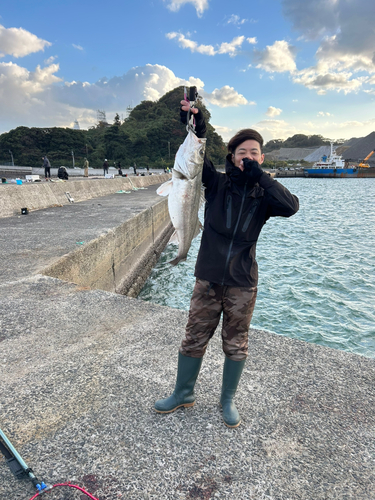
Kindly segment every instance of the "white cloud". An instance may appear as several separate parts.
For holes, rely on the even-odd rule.
[[[232,14],[229,19],[228,18],[227,24],[231,24],[238,25],[236,26],[242,25],[247,22],[248,22],[248,19],[241,19],[240,16],[233,14]]]
[[[84,50],[82,46],[74,44],[71,45],[78,50],[82,51]]]
[[[318,0],[314,2],[300,2],[300,0],[283,0],[283,10],[286,17],[292,21],[294,29],[302,33],[304,40],[322,39],[320,45],[316,53],[318,74],[322,76],[331,73],[340,73],[344,71],[363,71],[375,74],[375,31],[373,27],[375,15],[375,2],[371,0],[362,0],[358,2],[350,2],[342,0]],[[340,84],[338,83],[334,90],[337,90]],[[348,88],[344,85],[343,90]]]
[[[77,118],[83,129],[96,123],[96,109],[104,109],[107,113],[108,121],[117,112],[125,115],[127,106],[131,104],[136,105],[143,100],[157,100],[167,92],[180,85],[196,86],[201,94],[204,84],[199,78],[191,76],[188,80],[177,77],[171,70],[164,66],[148,64],[142,67],[133,68],[123,75],[109,79],[104,78],[94,83],[74,81],[62,83],[60,78],[56,74],[59,70],[59,64],[53,64],[44,68],[37,67],[34,72],[30,72],[26,69],[13,63],[0,63],[0,85],[1,133],[19,125],[40,127],[45,126],[70,126]]]
[[[2,132],[21,125],[30,126],[52,126],[67,125],[76,118],[70,114],[69,108],[56,103],[51,97],[50,92],[53,85],[62,80],[55,74],[59,69],[59,65],[55,64],[42,68],[38,65],[33,73],[14,63],[0,63],[0,96],[1,122]]]
[[[257,38],[255,37],[250,37],[252,38],[248,38],[246,39],[248,43],[253,44],[257,44],[258,42],[257,43]]]
[[[39,38],[35,35],[21,28],[6,28],[0,24],[0,57],[4,57],[4,55],[11,55],[17,58],[25,56],[35,52],[44,51],[45,47],[51,46],[51,43]]]
[[[327,112],[320,111],[320,113],[319,111],[317,115],[318,117],[333,116],[331,113]]]
[[[365,80],[361,77],[351,79],[353,73],[345,72],[338,73],[330,72],[324,72],[316,67],[308,68],[295,73],[293,80],[295,82],[303,85],[310,89],[316,90],[318,94],[323,95],[330,90],[334,90],[338,92],[342,91],[346,94],[353,92],[357,92],[361,87]]]
[[[179,10],[183,5],[187,4],[191,4],[195,7],[198,17],[201,17],[206,9],[208,9],[209,0],[165,0],[163,1],[167,3],[167,8],[172,11],[175,12],[179,11]]]
[[[375,65],[374,50],[369,50],[355,54],[345,53],[339,45],[337,37],[336,35],[324,40],[316,53],[316,57],[320,66],[320,67],[334,69],[340,71],[350,69],[354,71],[358,71],[375,72]]]
[[[167,92],[178,86],[184,85],[197,87],[200,95],[210,103],[222,108],[256,104],[249,101],[232,87],[227,86],[205,93],[203,81],[192,76],[187,80],[180,78],[165,66],[148,64],[144,66],[132,68],[126,74],[109,79],[103,78],[94,83],[75,81],[61,83],[61,79],[56,74],[59,70],[59,64],[52,64],[44,68],[37,67],[35,71],[31,72],[13,63],[0,63],[0,108],[2,112],[2,126],[6,125],[6,130],[20,125],[31,126],[70,126],[77,118],[82,128],[86,128],[96,123],[96,109],[105,109],[109,122],[116,112],[125,115],[127,106],[131,104],[136,105],[143,100],[157,100]]]
[[[244,36],[240,36],[236,37],[230,42],[225,42],[220,44],[215,47],[211,45],[200,45],[196,42],[187,38],[183,34],[175,32],[166,33],[166,37],[171,40],[175,38],[178,42],[180,47],[186,49],[190,49],[191,52],[197,52],[206,55],[213,56],[219,54],[229,54],[230,57],[234,57],[237,53],[238,48],[240,48],[245,38]]]
[[[235,134],[234,130],[228,127],[217,125],[213,125],[214,128],[217,133],[222,137],[224,142],[228,142],[233,135]]]
[[[42,68],[38,65],[34,72],[30,72],[26,69],[14,63],[10,62],[8,63],[0,63],[1,97],[3,101],[1,108],[6,105],[5,99],[16,98],[17,95],[23,95],[31,98],[36,97],[52,84],[62,80],[54,74],[59,70],[59,65],[55,64]],[[20,105],[22,106],[24,101],[22,97]]]
[[[236,107],[242,105],[254,105],[257,103],[248,101],[243,95],[238,93],[233,87],[227,85],[219,89],[215,89],[212,93],[208,93],[204,91],[201,92],[202,96],[208,101],[212,104],[219,106],[223,108],[228,107]]]
[[[274,117],[280,115],[282,113],[282,109],[271,106],[269,106],[265,114],[271,117]]]
[[[298,133],[305,133],[300,127],[296,127],[290,124],[283,120],[263,120],[254,124],[254,128],[261,133],[265,141],[273,139],[285,139],[294,135]]]
[[[180,47],[186,49],[186,48],[191,50],[191,52],[197,52],[203,54],[212,56],[216,54],[215,48],[211,45],[200,45],[196,42],[188,39],[182,34],[174,32],[165,34],[168,39],[177,39],[178,43],[179,43]]]
[[[373,120],[368,120],[363,122],[357,121],[351,121],[341,122],[333,125],[342,129],[350,129],[354,127],[357,128],[365,127],[369,125],[373,127],[375,123],[375,119],[371,119]]]
[[[229,54],[231,58],[232,57],[233,57],[237,54],[237,49],[240,48],[245,38],[244,36],[239,36],[234,38],[231,42],[227,43],[222,43],[219,48],[217,52],[219,54]]]
[[[272,46],[268,46],[263,50],[254,50],[254,57],[258,63],[257,68],[262,69],[268,72],[293,72],[296,70],[295,57],[295,49],[285,41],[281,40],[282,41],[276,41]]]
[[[52,56],[48,58],[49,59],[44,60],[44,64],[47,66],[53,63],[58,57],[59,56]]]

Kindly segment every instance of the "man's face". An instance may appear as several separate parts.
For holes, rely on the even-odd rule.
[[[235,166],[240,168],[242,172],[244,169],[242,159],[246,158],[257,161],[260,164],[262,164],[264,160],[264,156],[261,152],[260,144],[254,140],[246,140],[238,146],[235,151],[232,155],[232,160]]]

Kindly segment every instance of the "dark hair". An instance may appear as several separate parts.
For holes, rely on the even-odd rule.
[[[261,135],[256,131],[252,129],[242,129],[233,137],[229,141],[227,148],[229,152],[234,154],[237,147],[241,144],[247,140],[256,140],[260,145],[261,150],[263,146],[263,139]]]

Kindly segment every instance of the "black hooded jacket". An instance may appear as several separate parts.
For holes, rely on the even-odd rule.
[[[218,173],[211,161],[205,158],[202,179],[205,189],[206,202],[204,228],[195,270],[195,277],[217,284],[240,287],[256,287],[258,280],[258,268],[256,260],[256,245],[261,229],[269,217],[276,216],[288,217],[296,213],[299,207],[298,198],[292,194],[283,186],[264,172],[256,185],[250,185],[245,176],[238,167],[235,167],[228,154],[226,161],[226,174]]]

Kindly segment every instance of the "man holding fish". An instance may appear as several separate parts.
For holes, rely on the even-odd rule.
[[[298,198],[260,168],[265,158],[262,153],[263,137],[253,129],[240,130],[229,142],[224,174],[217,172],[211,161],[204,155],[206,127],[202,111],[191,106],[191,102],[185,98],[181,103],[181,122],[187,123],[188,135],[177,154],[171,181],[160,187],[157,193],[170,196],[168,202],[172,223],[176,230],[172,238],[179,246],[179,252],[173,264],[185,259],[192,239],[199,233],[198,211],[201,197],[201,182],[205,190],[205,213],[203,234],[195,268],[196,281],[192,297],[185,336],[179,350],[177,379],[174,391],[170,397],[156,401],[155,410],[160,413],[170,413],[181,407],[192,407],[195,402],[194,388],[208,343],[214,333],[223,313],[222,343],[225,356],[221,396],[220,400],[224,423],[229,427],[238,427],[242,421],[233,401],[248,353],[248,333],[257,295],[258,268],[255,256],[258,237],[263,226],[270,217],[277,216],[290,217],[298,211],[299,205]],[[194,116],[195,127],[189,126],[189,117]]]

